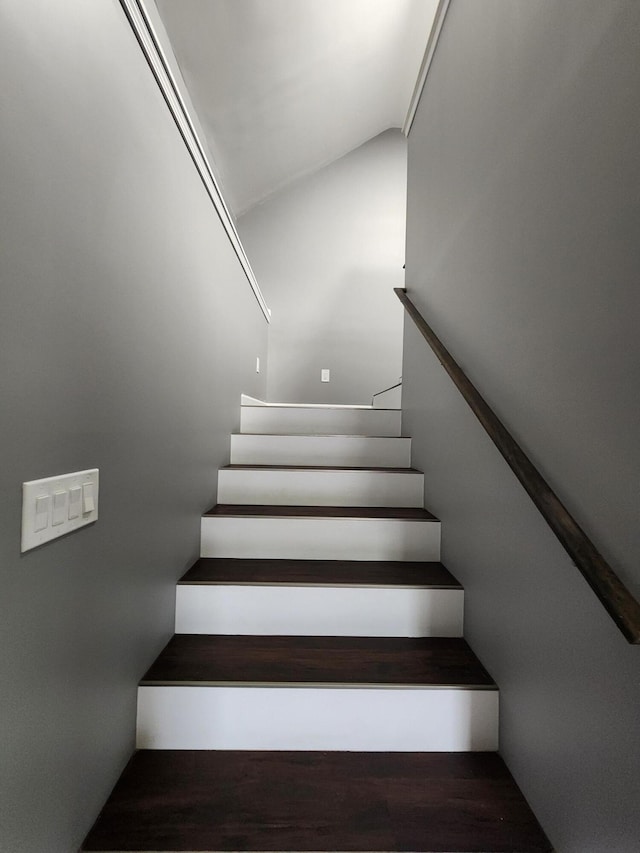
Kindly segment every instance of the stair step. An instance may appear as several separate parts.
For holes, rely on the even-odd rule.
[[[204,515],[201,524],[201,557],[306,559],[399,560],[438,560],[440,556],[440,522],[425,509],[389,507],[342,507],[227,505],[218,504]]]
[[[368,466],[364,468],[360,466],[333,465],[329,466],[325,465],[283,465],[261,464],[230,464],[225,466],[220,470],[232,470],[271,471],[304,471],[311,472],[318,471],[341,472],[359,472],[364,473],[375,472],[394,473],[417,474],[424,474],[415,468],[405,467]]]
[[[122,851],[200,851],[372,851],[413,851],[459,853],[551,853],[552,848],[502,760],[496,753],[419,753],[176,751],[140,751],[130,761],[82,848],[95,853]]]
[[[292,561],[201,559],[182,579],[177,587],[175,631],[179,634],[189,633],[351,636],[462,637],[464,594],[462,588],[440,563],[425,563],[334,561]]]
[[[411,438],[352,435],[333,435],[321,436],[285,434],[281,435],[231,434],[230,461],[234,464],[325,466],[347,466],[367,468],[373,466],[410,467]]]
[[[384,519],[397,519],[413,521],[438,521],[438,519],[427,510],[421,507],[383,507],[337,506],[290,505],[257,505],[245,504],[241,505],[220,503],[215,505],[204,514],[208,517],[219,516],[248,517],[256,516],[296,518],[309,517],[322,519],[331,518]]]
[[[241,406],[257,406],[283,408],[312,409],[328,409],[369,410],[374,407],[370,404],[349,404],[327,403],[297,403],[277,401],[265,401],[243,394],[241,394]],[[380,408],[392,408],[397,409],[398,407],[383,406]]]
[[[221,503],[242,504],[279,504],[336,505],[419,507],[423,504],[424,475],[414,469],[363,469],[343,467],[299,466],[249,466],[229,465],[218,472],[218,499]]]
[[[303,749],[417,751],[491,750],[497,748],[498,692],[493,681],[462,638],[410,638],[175,635],[143,678],[138,691],[138,747],[161,749]]]
[[[176,633],[141,680],[141,684],[220,683],[410,686],[415,687],[489,687],[495,690],[495,683],[462,638],[379,638],[363,637],[182,635]]]
[[[179,581],[179,585],[188,584],[244,583],[251,584],[309,584],[315,586],[356,585],[392,587],[399,586],[424,587],[461,590],[462,586],[440,562],[431,561],[421,562],[395,561],[298,560],[234,559],[200,558]]]
[[[240,432],[245,433],[280,434],[291,433],[315,435],[340,434],[383,436],[401,436],[401,410],[391,409],[356,407],[332,407],[243,405],[241,409],[240,424]]]

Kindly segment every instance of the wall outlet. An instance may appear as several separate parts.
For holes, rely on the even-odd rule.
[[[22,528],[21,551],[24,552],[93,522],[98,519],[98,500],[99,472],[97,468],[88,470],[22,483]]]
[[[260,374],[260,359],[258,356],[256,359],[256,373]]]
[[[326,382],[326,383],[330,382],[330,369],[321,369],[321,382]]]

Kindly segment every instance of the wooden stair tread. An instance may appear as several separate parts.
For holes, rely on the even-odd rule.
[[[461,585],[440,562],[324,560],[200,558],[180,580],[178,584],[213,584],[217,583],[260,584],[355,586],[401,586],[449,589],[462,589]]]
[[[422,851],[430,853],[551,853],[552,848],[500,757],[494,753],[419,753],[175,751],[139,751],[129,763],[81,849],[88,851],[262,851]]]
[[[435,517],[425,509],[413,507],[363,507],[272,505],[217,504],[205,513],[204,517],[219,516],[243,516],[293,517],[342,518],[363,518],[396,519],[415,521],[438,521]]]
[[[462,687],[495,688],[494,682],[462,638],[419,638],[227,635],[191,634],[175,634],[143,678],[140,684],[222,683],[322,685],[320,684],[432,687]]]
[[[249,432],[243,431],[231,433],[232,436],[247,435],[264,437],[295,438],[299,437],[312,438],[328,438],[349,439],[353,438],[360,439],[386,439],[408,441],[412,440],[408,437],[404,436],[372,435],[368,434],[344,433],[337,433],[333,432],[327,433],[299,433],[289,432],[277,433],[271,432],[267,433],[261,432]]]
[[[410,467],[375,467],[371,466],[363,467],[344,466],[300,465],[252,464],[228,464],[221,469],[224,470],[256,470],[261,471],[265,470],[284,471],[292,470],[303,471],[349,471],[361,473],[374,472],[406,474],[418,475],[424,473],[417,469]]]

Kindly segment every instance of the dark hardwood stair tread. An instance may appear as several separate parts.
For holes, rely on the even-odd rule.
[[[293,437],[316,438],[363,439],[390,439],[394,440],[411,441],[410,437],[404,436],[393,436],[364,434],[346,433],[325,433],[321,432],[315,433],[296,433],[292,432],[284,433],[247,432],[243,431],[232,433],[233,436],[243,435],[251,435],[251,436],[287,438]]]
[[[363,473],[370,472],[395,473],[402,474],[420,474],[424,473],[417,469],[409,467],[377,467],[369,466],[365,467],[339,466],[332,465],[328,466],[314,465],[283,465],[265,464],[261,465],[255,464],[228,464],[221,470],[256,470],[260,471],[265,470],[286,471],[290,470],[305,471],[347,471]]]
[[[172,751],[139,751],[127,766],[82,848],[86,851],[280,851],[420,851],[436,853],[551,853],[552,848],[501,758],[496,753],[419,753]]]
[[[462,638],[425,638],[277,636],[187,634],[175,634],[143,677],[141,684],[215,683],[300,684],[307,686],[327,684],[429,687],[437,686],[495,688],[493,680]]]
[[[217,504],[205,513],[205,517],[210,516],[237,516],[300,517],[335,518],[362,518],[397,519],[415,521],[439,521],[425,509],[412,507],[362,507],[274,505],[221,504]]]
[[[186,573],[178,583],[183,585],[204,584],[254,584],[376,586],[399,586],[462,589],[459,583],[440,562],[324,560],[200,558]]]

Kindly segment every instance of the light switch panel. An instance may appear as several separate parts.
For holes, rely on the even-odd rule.
[[[321,382],[327,383],[330,382],[330,369],[321,369]]]
[[[23,483],[22,524],[21,552],[24,552],[93,522],[98,519],[98,497],[99,475],[98,468]]]

